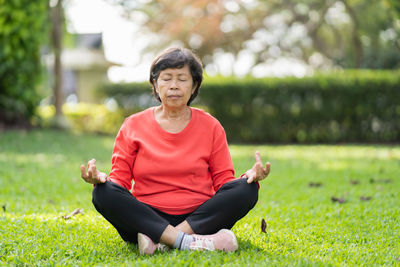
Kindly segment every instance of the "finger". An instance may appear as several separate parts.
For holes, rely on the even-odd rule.
[[[89,178],[93,178],[93,175],[92,168],[88,168],[87,178],[88,177]]]
[[[252,176],[248,178],[247,181],[248,184],[252,183],[254,178],[253,176]]]
[[[94,159],[92,159],[88,161],[88,168],[89,170],[90,166],[94,165],[96,162],[96,160]]]
[[[81,165],[80,170],[81,168],[81,177],[83,178],[87,178],[86,170],[84,165]]]
[[[101,183],[105,183],[107,181],[107,177],[103,176],[101,176],[100,178],[99,176],[99,180]]]
[[[257,162],[256,165],[256,169],[258,170],[262,170],[260,171],[264,170],[263,165],[261,162]]]
[[[269,174],[270,170],[270,164],[271,163],[267,162],[264,169],[263,168],[263,173],[260,177],[260,180],[262,180],[266,178]]]
[[[261,156],[260,155],[259,151],[256,151],[255,154],[255,159],[257,163],[261,163],[262,164]]]
[[[82,178],[85,182],[93,184],[93,178],[92,178],[85,172],[85,168],[83,164],[81,167],[81,176]]]
[[[271,166],[271,164],[272,163],[268,162],[266,164],[266,168],[265,166],[267,174],[270,172]]]
[[[258,163],[260,162],[256,163],[256,170],[257,176],[261,176],[265,174],[266,170],[263,166],[262,163]]]
[[[93,173],[96,169],[96,167],[95,163],[93,163],[90,165],[90,169]]]

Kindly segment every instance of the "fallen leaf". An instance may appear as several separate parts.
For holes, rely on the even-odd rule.
[[[309,187],[321,187],[322,185],[322,183],[316,182],[317,183],[311,182],[309,183]]]
[[[266,222],[264,219],[264,218],[262,218],[261,223],[261,231],[264,233],[266,233],[266,225],[267,227]]]
[[[371,197],[369,196],[361,196],[360,199],[362,201],[367,201],[371,200]]]
[[[347,201],[343,198],[338,198],[334,196],[331,197],[332,202],[344,203]]]
[[[79,208],[77,209],[74,210],[74,211],[67,215],[62,216],[63,219],[67,220],[74,216],[78,214],[83,214],[82,210]]]

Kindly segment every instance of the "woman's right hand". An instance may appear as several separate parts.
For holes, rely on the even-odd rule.
[[[81,176],[84,181],[88,183],[93,184],[105,183],[109,179],[106,173],[98,171],[96,167],[96,159],[91,159],[93,160],[88,161],[88,169],[87,173],[84,165],[81,165]]]

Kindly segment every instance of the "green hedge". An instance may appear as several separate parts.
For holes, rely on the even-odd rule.
[[[39,98],[36,88],[40,80],[41,73],[40,54],[40,48],[46,39],[48,34],[47,30],[48,20],[48,0],[40,0],[36,1],[24,0],[17,0],[13,1],[5,0],[0,0],[0,124],[16,124],[27,123],[34,112],[39,100]]]
[[[125,118],[129,115],[120,109],[110,110],[106,105],[80,102],[76,104],[67,103],[62,106],[63,115],[66,120],[65,125],[66,128],[70,128],[71,131],[79,133],[92,133],[99,134],[116,135]],[[53,127],[55,118],[55,105],[50,105],[48,106],[40,106],[36,109],[37,117],[32,121],[34,126],[41,127]]]
[[[198,98],[194,104],[205,106],[208,111],[220,120],[226,130],[229,141],[234,142],[256,143],[267,142],[331,143],[336,142],[400,142],[400,72],[374,71],[347,71],[328,74],[320,74],[304,78],[279,78],[257,79],[214,78],[206,79],[202,87]],[[101,88],[99,92],[110,97],[114,97],[125,109],[142,108],[154,104],[150,99],[151,89],[147,83],[137,83],[133,84],[109,84]]]

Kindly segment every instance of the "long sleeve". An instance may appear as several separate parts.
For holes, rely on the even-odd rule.
[[[109,176],[113,182],[115,182],[129,190],[131,189],[131,185],[133,177],[133,167],[137,152],[137,148],[131,137],[133,135],[131,127],[127,125],[129,124],[128,119],[124,121],[124,122],[119,131],[115,140],[112,157],[112,167]]]
[[[224,129],[218,121],[210,115],[200,110],[192,108],[192,116],[188,125],[180,133],[171,133],[164,130],[157,122],[154,117],[154,109],[150,108],[142,112],[134,114],[125,120],[115,140],[112,158],[112,168],[110,174],[111,180],[130,190],[132,180],[134,180],[132,194],[140,201],[164,212],[170,214],[184,214],[192,212],[203,203],[212,197],[222,185],[234,179],[234,170],[227,143]]]
[[[213,146],[211,155],[209,161],[209,166],[211,174],[213,181],[213,185],[215,192],[224,184],[234,179],[234,170],[232,161],[227,142],[225,132],[222,126],[218,123],[214,128],[213,141]]]

